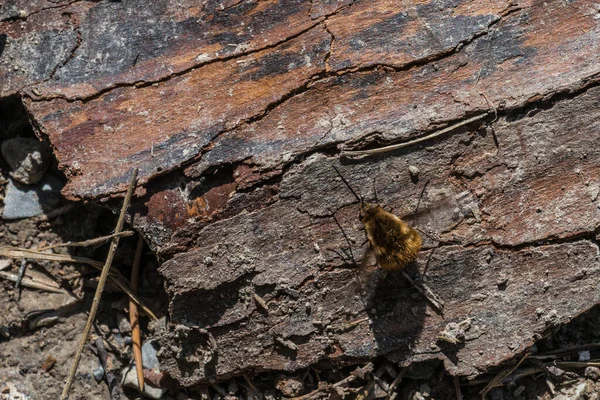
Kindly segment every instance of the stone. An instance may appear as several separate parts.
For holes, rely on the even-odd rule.
[[[29,185],[37,183],[42,179],[52,160],[51,152],[47,145],[42,142],[35,139],[18,137],[16,138],[7,140],[2,142],[1,151],[4,158],[11,168],[10,176],[14,179],[24,184]]]
[[[122,384],[123,386],[139,390],[139,386],[135,366],[136,365],[132,364],[122,370],[122,377],[123,375]],[[160,388],[156,387],[150,383],[145,379],[143,393],[150,398],[155,399],[161,399],[168,390],[164,388]]]
[[[277,384],[276,383],[276,388],[282,393],[284,397],[296,397],[302,393],[304,386],[302,382],[296,379],[291,378],[281,377]]]
[[[153,345],[157,343],[154,339],[143,343],[142,348],[142,360],[144,369],[152,369],[159,370],[159,362],[157,356],[157,351]]]
[[[119,313],[119,320],[118,325],[119,331],[123,334],[129,334],[131,331],[131,326],[128,317],[123,314]]]
[[[11,220],[32,217],[40,215],[53,209],[58,203],[62,197],[60,193],[63,184],[59,179],[52,175],[47,175],[42,181],[34,185],[29,186],[25,186],[10,179],[7,187],[2,217],[6,220]]]
[[[104,370],[102,366],[98,366],[98,368],[96,368],[92,371],[92,375],[96,381],[98,383],[102,381],[104,377]]]
[[[412,165],[410,166],[409,167],[409,171],[411,178],[413,181],[418,180],[418,178],[420,171],[418,167]]]
[[[589,366],[585,368],[585,370],[584,375],[588,378],[598,381],[600,378],[600,368],[592,366]]]

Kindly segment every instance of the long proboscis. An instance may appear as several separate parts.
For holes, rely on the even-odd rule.
[[[332,165],[333,169],[334,169],[351,192],[361,204],[365,202],[364,201],[361,196],[358,195],[353,189],[349,183],[341,173],[336,166]]]

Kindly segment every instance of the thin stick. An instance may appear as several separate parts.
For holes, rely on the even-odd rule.
[[[352,258],[353,265],[357,265],[357,263],[352,250],[352,244],[350,240],[342,226],[337,219],[334,212],[330,209],[329,210],[332,214],[334,221],[340,229],[341,232],[348,245],[349,250],[351,258]]]
[[[263,396],[253,383],[251,379],[246,375],[243,376],[243,377],[246,382],[249,386],[250,390],[253,391],[256,396],[261,400],[263,399]]]
[[[596,367],[600,367],[600,362],[590,361],[585,362],[573,361],[554,361],[554,364],[558,366],[567,367],[582,368],[590,366]]]
[[[333,168],[342,180],[343,182],[348,188],[354,196],[361,204],[364,203],[364,202],[361,196],[358,195],[353,189],[349,183],[341,173],[338,169],[338,168],[333,165],[332,166]]]
[[[417,214],[421,201],[428,184],[429,184],[431,179],[430,179],[426,181],[420,193],[419,197],[415,210],[413,214]]]
[[[342,150],[340,155],[347,157],[369,155],[378,154],[387,152],[407,147],[433,139],[458,128],[479,120],[483,119],[489,115],[489,113],[485,113],[460,122],[435,132],[431,134],[411,141],[369,150],[364,150],[350,151]]]
[[[397,375],[394,379],[390,385],[388,390],[389,392],[393,392],[397,385],[401,382],[403,378],[406,373],[407,369],[405,368],[403,368]]]
[[[47,221],[64,214],[68,212],[75,207],[75,204],[69,204],[54,210],[46,214],[39,217],[39,221]]]
[[[494,118],[490,123],[492,123],[498,120],[498,113],[496,108],[489,98],[488,98],[486,94],[480,91],[479,94],[483,96],[488,104],[492,109],[494,113],[495,117]]]
[[[21,286],[56,293],[68,293],[59,287],[54,287],[46,284],[42,282],[38,282],[28,276],[24,276],[20,283]],[[18,276],[9,272],[4,271],[0,271],[0,278],[6,279],[10,281],[17,282]]]
[[[66,399],[76,373],[81,356],[94,320],[97,312],[102,292],[106,283],[108,275],[119,241],[119,237],[113,237],[107,258],[103,268],[95,295],[92,304],[87,322],[80,340],[78,348],[66,383],[60,398],[62,400]],[[115,234],[122,231],[126,213],[135,185],[138,171],[136,167],[133,172],[131,178],[115,230]]]
[[[87,264],[100,269],[104,264],[101,262],[88,258],[68,255],[43,253],[43,252],[28,249],[8,247],[0,247],[0,255],[9,258],[19,258],[34,259],[63,262],[69,262]]]
[[[596,348],[600,347],[600,343],[590,343],[581,345],[571,346],[543,353],[539,353],[534,355],[530,355],[529,358],[539,359],[539,360],[556,358],[562,355],[575,352],[581,350]]]
[[[143,393],[144,389],[144,382],[143,367],[141,347],[141,335],[139,323],[139,319],[137,305],[130,298],[129,305],[130,324],[132,329],[132,345],[138,381],[139,390]],[[138,240],[132,268],[130,285],[133,293],[137,294],[138,279],[141,259],[144,241],[141,235],[138,235]]]
[[[43,247],[38,249],[38,251],[42,251],[55,248],[62,247],[85,247],[95,245],[106,241],[113,238],[118,237],[132,236],[135,233],[132,231],[122,231],[124,232],[114,233],[110,235],[100,237],[84,241],[78,242],[71,242],[71,241],[64,243],[60,243],[48,246]]]

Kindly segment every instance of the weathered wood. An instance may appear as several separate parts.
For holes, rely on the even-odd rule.
[[[178,6],[126,3],[74,3],[34,12],[24,20],[14,17],[0,22],[8,38],[0,62],[3,96],[21,91],[39,133],[48,137],[69,180],[64,192],[68,197],[105,198],[123,192],[129,169],[137,165],[145,188],[134,205],[136,225],[165,262],[161,268],[170,298],[171,329],[162,335],[161,366],[182,384],[191,385],[253,371],[300,368],[325,358],[343,363],[362,361],[383,355],[402,364],[439,357],[453,374],[475,374],[514,356],[550,329],[589,308],[600,299],[595,286],[600,268],[595,233],[600,224],[598,171],[600,40],[599,13],[593,1],[507,3],[475,1],[422,2],[299,0],[215,2]],[[421,211],[407,220],[442,243],[425,236],[425,248],[411,273],[427,268],[428,285],[447,303],[445,320],[433,312],[398,273],[383,277],[371,264],[370,273],[357,278],[357,270],[337,255],[349,246],[331,213],[347,233],[358,263],[366,257],[357,205],[330,166],[337,165],[365,198],[373,198],[374,190],[401,215]],[[417,146],[358,160],[339,159],[340,149],[401,142],[492,109],[489,101],[501,114]],[[44,64],[38,58],[20,74],[10,67],[19,60],[31,60],[30,38],[43,36],[65,45]],[[450,345],[436,339],[447,323],[473,319],[464,344]],[[68,20],[43,27],[44,19],[67,14]],[[254,301],[255,292],[268,303],[268,313]],[[419,167],[419,180],[411,179],[408,166]]]
[[[417,360],[441,357],[452,374],[473,374],[504,361],[526,348],[550,329],[585,310],[600,300],[594,289],[600,266],[594,232],[600,221],[597,199],[600,153],[593,144],[598,138],[598,105],[600,90],[594,88],[574,99],[562,101],[552,109],[509,122],[504,118],[494,123],[498,144],[497,148],[491,134],[458,134],[419,149],[410,149],[344,166],[344,173],[366,198],[373,197],[373,185],[377,185],[379,196],[401,213],[412,212],[427,181],[420,207],[426,212],[411,220],[416,227],[457,244],[438,247],[429,240],[428,245],[436,249],[423,252],[418,263],[422,271],[427,264],[428,286],[446,302],[446,319],[435,314],[398,273],[384,278],[377,271],[370,275],[363,294],[358,290],[355,269],[342,268],[333,251],[349,246],[328,211],[333,209],[347,234],[356,244],[353,252],[359,261],[364,255],[364,234],[358,220],[358,207],[331,167],[336,159],[316,154],[287,173],[280,184],[279,201],[266,209],[216,222],[199,231],[195,239],[185,244],[194,250],[174,257],[162,266],[171,299],[171,317],[190,329],[180,340],[179,353],[164,352],[166,365],[181,382],[194,385],[216,373],[227,377],[247,369],[284,367],[291,370],[327,357],[344,361],[363,361],[382,354],[405,364]],[[189,349],[205,350],[199,329],[210,327],[219,348],[217,364],[210,369],[194,368],[194,361],[176,362]],[[469,319],[473,322],[464,345],[452,346],[436,340],[447,323]],[[251,298],[255,290],[268,302],[271,312],[266,316]],[[276,340],[279,335],[298,344],[296,353],[280,348]],[[418,165],[421,177],[416,184],[411,181],[407,165]],[[587,112],[576,124],[568,118],[579,110]]]

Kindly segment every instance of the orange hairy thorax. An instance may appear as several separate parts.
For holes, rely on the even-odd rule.
[[[403,269],[416,258],[420,250],[422,243],[422,239],[417,231],[397,216],[383,209],[381,206],[369,203],[362,202],[360,219],[363,224],[366,231],[367,237],[379,265],[383,270],[390,271]]]

